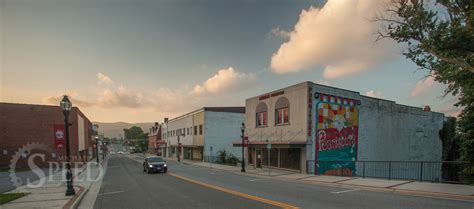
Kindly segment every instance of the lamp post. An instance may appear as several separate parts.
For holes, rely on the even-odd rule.
[[[178,139],[177,137],[178,145],[178,153],[177,151],[178,157],[178,162],[180,162],[180,155],[181,147],[180,140],[180,136],[184,136],[184,134],[178,134]]]
[[[240,128],[241,128],[241,132],[242,148],[242,161],[241,166],[242,164],[241,172],[245,172],[245,165],[244,150],[244,139],[245,125],[243,122]]]
[[[75,195],[75,192],[73,186],[73,182],[71,169],[70,160],[70,154],[69,133],[69,122],[68,117],[70,112],[72,108],[72,104],[69,99],[67,95],[64,95],[64,96],[60,103],[60,106],[65,117],[65,121],[64,119],[65,125],[66,145],[66,157],[67,165],[66,163],[67,174],[66,172],[67,185],[66,196],[70,196]]]
[[[96,144],[96,157],[97,165],[99,165],[99,143],[98,142],[99,138],[96,134],[95,138]]]

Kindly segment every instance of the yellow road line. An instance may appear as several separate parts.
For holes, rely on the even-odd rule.
[[[241,197],[248,199],[250,199],[256,201],[261,202],[279,207],[285,209],[299,209],[298,207],[279,202],[251,195],[231,190],[221,187],[213,185],[212,185],[195,180],[172,173],[167,173],[170,175],[180,179],[200,185],[209,188]]]

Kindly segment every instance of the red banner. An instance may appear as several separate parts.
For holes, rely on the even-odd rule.
[[[65,146],[65,128],[64,124],[54,124],[54,133],[55,147],[58,149],[64,148]]]

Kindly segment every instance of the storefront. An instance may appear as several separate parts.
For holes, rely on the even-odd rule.
[[[274,141],[270,146],[264,142],[257,142],[253,141],[255,142],[250,142],[249,146],[247,150],[247,161],[248,165],[257,168],[261,168],[269,166],[273,168],[282,169],[292,170],[301,172],[303,168],[303,162],[305,151],[305,142],[297,141],[291,141],[293,142],[285,141]],[[233,146],[241,146],[236,141]]]

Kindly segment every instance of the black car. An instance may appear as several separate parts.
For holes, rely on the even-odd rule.
[[[166,161],[162,158],[161,157],[153,156],[154,157],[149,157],[145,158],[145,162],[143,164],[143,171],[149,173],[157,172],[161,172],[166,173],[167,171],[167,166]]]

